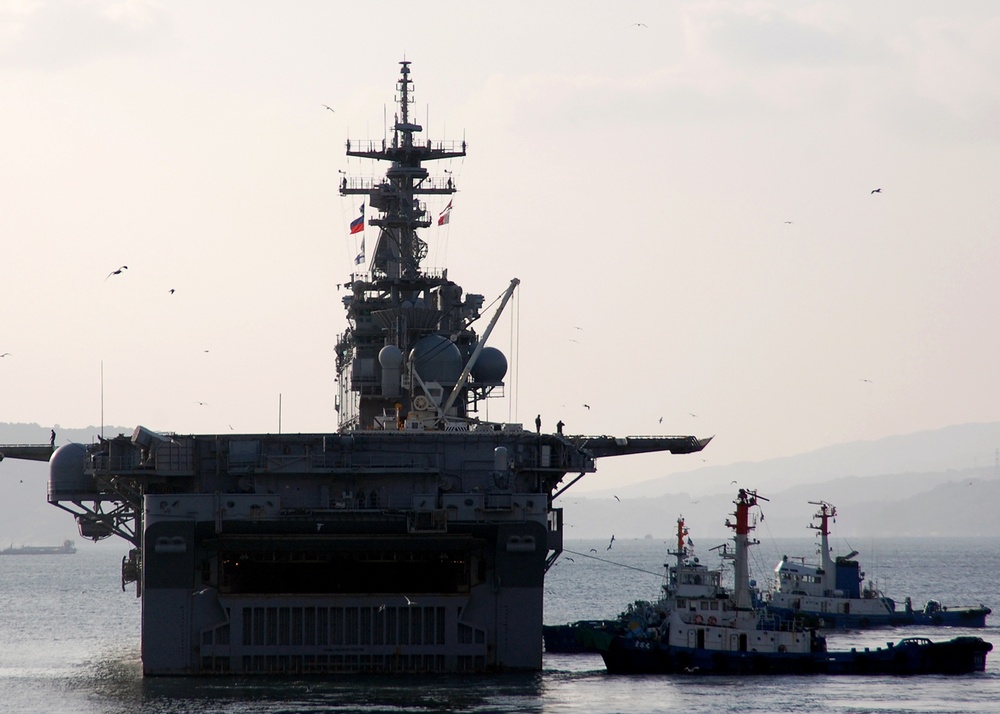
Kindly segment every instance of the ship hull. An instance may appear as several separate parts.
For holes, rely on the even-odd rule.
[[[745,652],[723,651],[665,645],[651,641],[618,637],[601,653],[608,671],[613,674],[698,674],[745,675],[801,674],[856,675],[896,675],[963,674],[985,670],[986,655],[993,647],[978,637],[962,637],[943,642],[933,642],[921,639],[909,639],[888,647],[861,651],[793,653],[785,652]]]
[[[980,628],[986,627],[986,618],[991,612],[991,608],[981,607],[963,607],[939,609],[932,612],[916,611],[897,611],[889,613],[838,613],[798,610],[768,606],[768,613],[786,621],[796,620],[808,626],[830,629],[866,629],[884,627],[913,626],[930,626]]]
[[[343,518],[225,520],[208,519],[212,497],[190,495],[173,498],[168,507],[190,514],[194,518],[149,518],[143,554],[142,613],[142,662],[145,675],[338,673],[343,672],[475,672],[537,670],[541,668],[541,648],[524,646],[541,640],[546,531],[536,522],[450,524],[448,531],[412,532],[403,520],[355,512]],[[147,499],[147,513],[155,513],[163,499]]]
[[[623,630],[620,620],[586,620],[559,625],[551,625],[543,626],[543,634],[544,646],[546,653],[570,654],[591,653],[600,651],[596,638],[597,634],[612,635],[616,634]]]

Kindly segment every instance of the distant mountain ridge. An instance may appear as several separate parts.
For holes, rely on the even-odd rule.
[[[692,496],[717,493],[733,481],[772,491],[785,489],[795,485],[848,477],[862,477],[892,474],[940,472],[984,467],[996,470],[997,450],[1000,446],[1000,422],[965,424],[866,441],[861,441],[829,446],[810,452],[758,462],[742,462],[718,466],[708,466],[652,479],[636,484],[586,492],[587,498],[628,497],[655,497],[678,490],[679,483]],[[712,448],[710,444],[704,453],[710,458]]]

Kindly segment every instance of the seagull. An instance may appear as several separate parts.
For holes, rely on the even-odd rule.
[[[871,191],[871,194],[877,193],[881,193],[882,189],[880,188],[876,188]]]
[[[590,405],[586,404],[583,404],[583,406],[589,410],[590,409],[591,409]]]
[[[8,352],[6,352],[1,355],[0,354],[0,358],[6,357],[7,356],[12,354]]]
[[[208,406],[208,404],[204,402],[198,401],[195,402],[195,403],[201,406]]]
[[[571,562],[575,562],[576,561],[572,558],[568,556],[567,557],[566,559]]]
[[[172,295],[175,291],[176,290],[172,288],[168,290],[168,293]]]
[[[662,416],[661,416],[658,421],[661,425],[662,424],[663,418]]]
[[[869,379],[865,378],[861,378],[860,381],[867,382],[867,383],[871,383],[873,382]]]
[[[697,418],[698,415],[694,413],[689,413],[690,416],[693,417]]]
[[[408,598],[408,597],[404,595],[404,599],[406,600],[407,607],[408,606],[416,605],[416,603]]]
[[[377,611],[379,612],[383,612],[385,610],[386,604],[385,605],[384,603],[380,605]]]
[[[737,484],[737,482],[738,481],[735,480],[731,481],[731,485]]]
[[[607,550],[609,550],[613,547],[612,546],[616,536],[612,535],[611,539],[608,546],[607,545]]]
[[[614,495],[614,498],[618,501],[620,502],[622,500],[616,495]]]
[[[632,26],[634,26],[646,28],[648,29],[648,27],[645,23],[641,23],[637,22],[636,23],[632,23]]]
[[[106,280],[113,275],[118,275],[122,273],[122,271],[127,270],[129,266],[123,265],[117,269],[108,274],[105,279]]]
[[[783,222],[786,224],[793,224],[793,221],[787,220]]]
[[[592,548],[591,547],[590,552],[596,553],[598,552],[596,548]]]
[[[329,106],[325,104],[322,104],[322,106],[335,113],[335,110],[333,109]]]

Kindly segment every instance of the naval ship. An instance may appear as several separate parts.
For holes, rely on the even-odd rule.
[[[422,267],[428,245],[417,233],[433,224],[424,196],[446,198],[458,190],[451,176],[431,176],[425,164],[466,156],[466,141],[424,141],[409,111],[414,98],[409,62],[403,61],[396,86],[398,110],[384,141],[347,141],[347,156],[387,164],[383,179],[342,178],[340,194],[363,198],[374,214],[368,223],[379,232],[370,260],[359,261],[343,301],[348,323],[336,346],[338,429],[324,433],[179,435],[139,426],[133,432],[83,445],[10,450],[9,457],[50,459],[48,501],[72,514],[84,539],[123,538],[133,546],[122,562],[122,587],[132,584],[141,600],[141,659],[144,675],[289,674],[352,672],[483,672],[540,670],[542,662],[543,580],[562,550],[564,519],[555,499],[605,457],[648,452],[698,453],[711,439],[691,436],[593,437],[554,433],[478,418],[479,406],[503,394],[507,357],[485,342],[519,281],[511,279],[485,329],[484,295],[467,293],[443,271]]]

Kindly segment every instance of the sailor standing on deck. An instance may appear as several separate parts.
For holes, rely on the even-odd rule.
[[[536,433],[540,433],[541,423],[540,414],[536,416],[535,424],[536,426]]]

